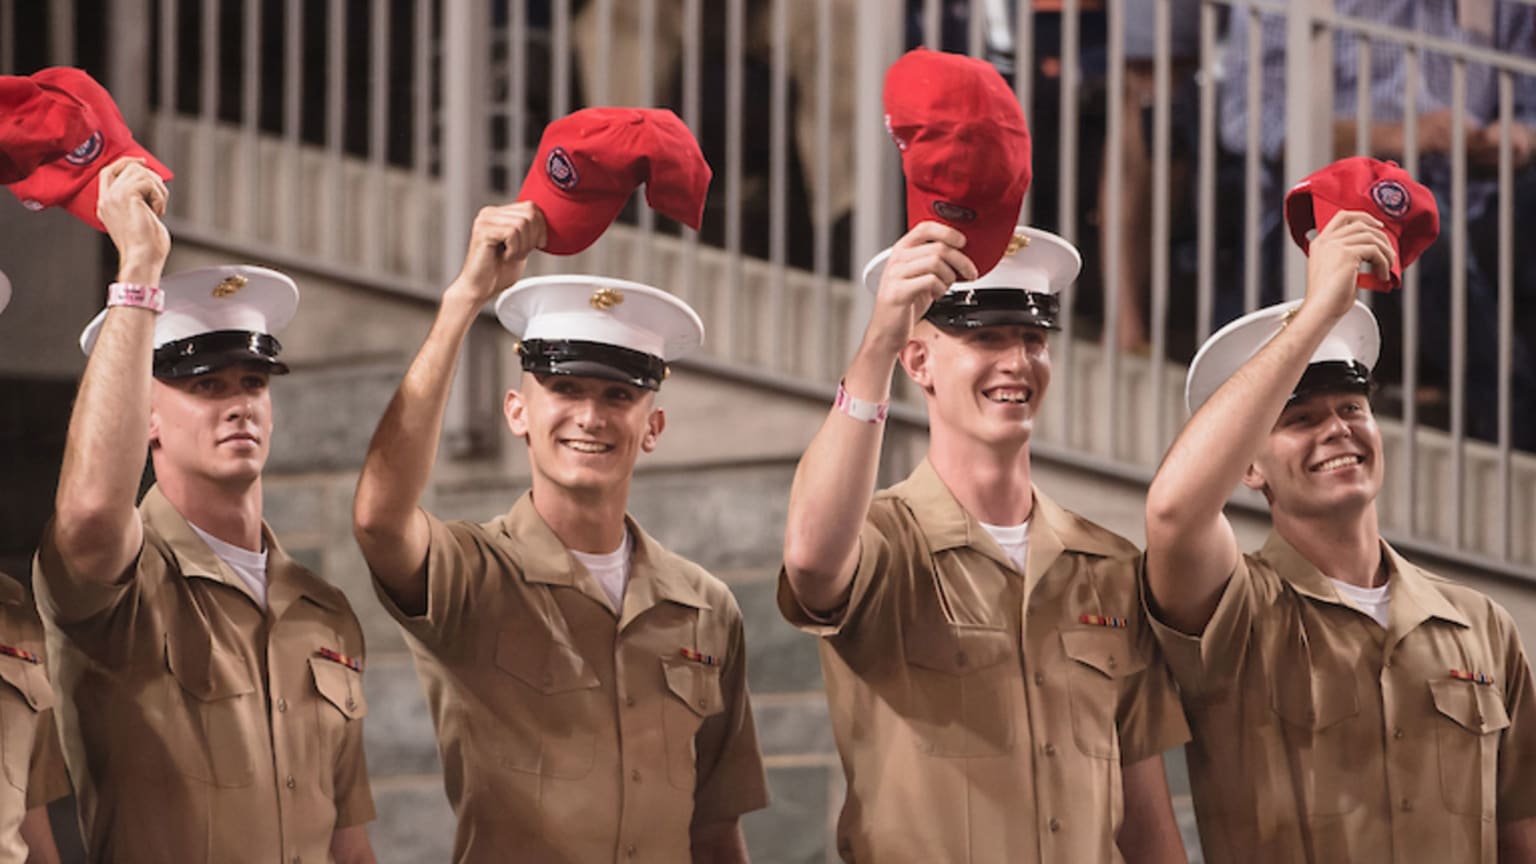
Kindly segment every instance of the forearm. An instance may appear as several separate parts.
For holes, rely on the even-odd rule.
[[[388,563],[400,539],[416,524],[418,507],[434,465],[449,393],[462,344],[481,307],[478,297],[456,285],[448,288],[428,337],[411,364],[375,431],[361,473],[354,503],[354,526],[365,556],[376,572],[383,566],[419,568],[420,561]]]
[[[692,826],[691,832],[692,864],[749,864],[749,856],[738,819]]]
[[[376,859],[364,825],[356,825],[336,829],[333,833],[330,851],[332,860],[337,864],[376,864]]]
[[[834,609],[845,599],[857,560],[858,537],[869,508],[876,480],[885,424],[874,424],[852,418],[833,408],[800,461],[791,488],[784,553],[786,574],[797,596],[806,607],[819,612]],[[894,351],[865,344],[847,371],[843,384],[852,396],[867,401],[889,401],[895,358]]]
[[[137,550],[142,530],[134,507],[149,441],[155,313],[149,309],[121,306],[109,309],[86,366],[69,425],[56,498],[59,550],[74,572],[116,578]],[[144,262],[124,262],[118,281],[158,285],[164,258]]]
[[[1123,796],[1125,804],[1125,818],[1115,840],[1127,864],[1169,864],[1188,861],[1174,813],[1161,756],[1155,756],[1123,768]]]
[[[20,827],[20,834],[28,849],[27,864],[59,864],[61,859],[51,827],[46,806],[39,806],[27,810]]]

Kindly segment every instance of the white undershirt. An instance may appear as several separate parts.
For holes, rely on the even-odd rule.
[[[1026,571],[1029,519],[1017,525],[1005,526],[992,525],[984,522],[979,523],[1001,548],[1013,563],[1016,569],[1021,573]]]
[[[263,610],[267,609],[267,584],[266,573],[268,554],[265,549],[258,552],[245,549],[225,542],[189,522],[188,524],[209,547],[250,589]]]
[[[630,570],[632,548],[633,544],[629,533],[626,529],[620,547],[612,552],[604,554],[593,554],[570,550],[572,556],[587,569],[597,581],[611,601],[613,609],[617,611],[622,608],[622,599]]]
[[[1371,617],[1384,629],[1388,627],[1389,615],[1390,581],[1374,588],[1365,588],[1337,579],[1331,579],[1339,593],[1355,605],[1358,609]]]

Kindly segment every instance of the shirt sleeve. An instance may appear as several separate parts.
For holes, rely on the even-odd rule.
[[[696,734],[697,772],[693,821],[697,824],[731,819],[768,806],[767,787],[747,685],[747,665],[745,641],[740,612],[732,599],[729,609],[732,619],[729,646],[721,676],[723,710],[705,721]]]
[[[146,525],[144,545],[122,574],[111,580],[104,580],[99,577],[70,571],[59,552],[56,543],[56,520],[50,520],[44,529],[33,564],[33,587],[40,613],[56,623],[73,631],[68,625],[95,621],[121,604],[133,589],[149,542],[149,533]]]
[[[1507,614],[1499,609],[1499,619],[1506,631],[1505,696],[1510,723],[1501,740],[1498,757],[1498,784],[1497,817],[1500,822],[1511,822],[1536,817],[1536,784],[1530,779],[1536,776],[1536,682],[1515,626]]]
[[[34,745],[30,759],[26,806],[29,810],[68,796],[71,790],[65,767],[61,744],[55,726],[53,709],[48,709],[39,713],[35,733]]]
[[[426,513],[429,526],[429,543],[426,567],[427,591],[426,609],[415,615],[400,606],[377,577],[373,576],[375,591],[386,611],[410,634],[424,643],[439,649],[458,642],[471,642],[462,638],[473,621],[473,602],[476,588],[494,564],[485,530],[477,524],[465,522],[446,522]]]
[[[1142,671],[1125,679],[1122,685],[1117,710],[1117,728],[1120,741],[1122,763],[1128,765],[1136,763],[1188,742],[1191,738],[1177,687],[1149,626],[1143,622],[1136,626],[1134,650],[1147,661]]]
[[[1213,690],[1221,690],[1236,675],[1242,658],[1247,649],[1252,626],[1252,599],[1255,592],[1250,562],[1247,556],[1241,556],[1223,591],[1216,610],[1202,633],[1196,636],[1184,633],[1159,620],[1152,603],[1143,568],[1142,587],[1143,607],[1152,632],[1175,681],[1185,697],[1200,697]]]
[[[879,601],[882,587],[888,581],[886,574],[894,559],[892,539],[896,527],[894,520],[894,506],[877,499],[871,506],[871,511],[860,531],[858,559],[848,600],[841,608],[822,614],[806,609],[800,602],[789,583],[786,572],[781,566],[777,599],[780,612],[790,624],[805,632],[824,637],[839,635],[853,628],[859,618],[864,617],[870,607]]]

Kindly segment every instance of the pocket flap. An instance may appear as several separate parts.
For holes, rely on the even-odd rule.
[[[237,655],[202,640],[180,641],[166,635],[166,655],[168,667],[173,676],[187,692],[202,701],[214,701],[238,696],[253,692],[255,688],[245,665]]]
[[[1473,734],[1488,734],[1508,727],[1510,722],[1501,693],[1493,687],[1455,679],[1449,678],[1428,682],[1436,709],[1442,714]]]
[[[1064,651],[1068,657],[1097,671],[1109,678],[1121,678],[1141,671],[1147,667],[1147,658],[1132,649],[1129,635],[1125,630],[1117,628],[1090,627],[1064,630],[1061,635]]]
[[[909,664],[952,675],[964,675],[998,664],[1017,654],[1018,650],[1013,635],[1005,629],[945,624],[939,627],[915,628],[905,636],[905,655]]]
[[[496,665],[508,674],[545,693],[550,694],[598,687],[600,683],[595,673],[572,645],[553,639],[547,631],[524,626],[503,628],[498,635],[496,653]]]
[[[18,658],[4,656],[0,656],[0,680],[17,691],[34,711],[41,711],[55,706],[54,694],[42,665]]]
[[[311,656],[309,662],[317,691],[349,719],[359,719],[367,714],[367,704],[362,686],[362,674],[338,663],[319,657]]]
[[[724,707],[720,680],[720,668],[679,657],[662,657],[662,665],[668,687],[675,697],[700,716],[710,716],[721,712]]]

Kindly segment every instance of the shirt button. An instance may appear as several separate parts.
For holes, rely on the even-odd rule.
[[[291,860],[291,864],[301,864],[301,860],[300,856],[293,856]]]
[[[1058,832],[1061,826],[1058,818],[1052,817],[1047,824],[1050,832],[1054,833]]]
[[[956,665],[960,667],[965,667],[968,662],[968,658],[966,652],[962,651],[957,651],[955,658]]]
[[[633,707],[636,703],[635,697],[631,696],[625,696],[625,704],[629,707]]]
[[[633,844],[629,844],[626,848],[626,855],[632,858],[636,856],[637,852],[637,847]]]
[[[1113,655],[1108,658],[1107,664],[1108,668],[1113,669],[1117,669],[1117,660]]]
[[[1401,727],[1395,727],[1393,733],[1394,739],[1400,739],[1404,737],[1404,732]]]
[[[1053,757],[1056,753],[1056,749],[1052,743],[1046,743],[1043,749],[1046,756]]]
[[[276,708],[280,712],[286,712],[288,707],[287,703],[285,699],[280,698],[277,702]]]
[[[641,779],[641,775],[638,769],[634,769],[631,774],[632,781],[639,783]]]
[[[1039,672],[1034,673],[1034,683],[1038,686],[1043,686],[1045,679],[1043,673]]]
[[[1404,798],[1401,803],[1401,809],[1405,812],[1411,812],[1413,809],[1413,805],[1410,799]]]
[[[285,784],[287,788],[291,790],[296,788],[296,780],[292,775],[288,775],[285,780]]]
[[[349,697],[346,701],[345,705],[348,711],[356,711],[357,704],[354,698]]]

